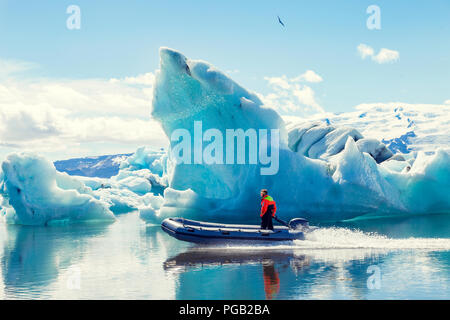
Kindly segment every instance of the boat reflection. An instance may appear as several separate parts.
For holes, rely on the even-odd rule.
[[[280,283],[279,274],[275,267],[273,260],[269,259],[268,260],[262,262],[263,269],[264,289],[266,295],[266,299],[270,300],[276,297],[280,290]]]
[[[396,256],[383,251],[359,249],[329,249],[319,250],[313,249],[305,250],[270,248],[223,248],[193,247],[166,260],[163,264],[164,270],[177,278],[177,299],[231,299],[300,299],[304,298],[325,299],[333,298],[335,291],[344,292],[346,297],[360,299],[368,296],[371,292],[367,285],[368,278],[371,274],[367,271],[370,266],[379,266]]]
[[[249,276],[252,278],[250,287],[255,288],[259,288],[264,287],[265,299],[273,299],[277,298],[283,284],[290,286],[286,281],[286,274],[298,274],[308,267],[310,262],[307,256],[295,254],[294,252],[285,251],[253,251],[201,248],[195,247],[166,260],[163,265],[164,269],[168,272],[178,273],[182,277],[187,276],[192,271],[200,269],[213,271],[220,267],[231,268],[245,266],[250,267],[255,271]],[[229,286],[232,280],[224,282],[221,286]],[[253,269],[259,265],[261,269]],[[236,272],[241,272],[238,270],[247,270],[238,268]]]
[[[297,255],[293,252],[285,251],[256,251],[250,252],[242,250],[234,250],[211,248],[193,248],[168,259],[164,262],[164,269],[167,271],[182,271],[194,267],[205,267],[218,265],[247,264],[262,264],[260,265],[275,264],[280,265],[284,268],[288,267],[292,268],[295,273],[309,264],[309,261],[306,255]]]

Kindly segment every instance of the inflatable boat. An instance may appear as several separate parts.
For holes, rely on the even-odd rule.
[[[213,223],[190,220],[182,218],[166,218],[161,225],[162,229],[171,236],[175,238],[183,241],[206,244],[215,243],[260,242],[267,242],[304,240],[304,234],[309,230],[309,226],[307,220],[300,218],[293,219],[288,223],[281,221],[285,226],[274,226],[274,230],[262,230],[259,225],[247,225],[227,224]]]

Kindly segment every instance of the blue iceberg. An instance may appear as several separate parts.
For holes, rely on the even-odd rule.
[[[287,126],[275,111],[263,105],[256,95],[244,89],[226,75],[208,63],[189,59],[177,51],[162,47],[160,51],[161,60],[155,83],[152,116],[160,121],[167,136],[171,137],[176,130],[182,128],[195,135],[195,121],[201,121],[204,129],[214,128],[225,135],[227,129],[280,129],[279,158],[279,171],[273,175],[261,175],[260,164],[193,164],[177,163],[170,152],[167,166],[168,186],[164,192],[164,202],[160,211],[160,218],[174,213],[172,209],[183,210],[186,217],[222,220],[254,220],[257,216],[260,188],[266,188],[277,201],[279,213],[288,219],[301,215],[316,220],[344,220],[366,215],[394,215],[450,212],[450,164],[448,152],[441,150],[430,156],[419,152],[416,159],[397,157],[380,141],[364,138],[356,129],[316,123]],[[171,149],[175,147],[177,142],[171,139]]]
[[[104,202],[96,199],[90,194],[90,190],[80,181],[64,173],[57,172],[54,166],[51,162],[39,155],[27,153],[9,155],[2,165],[2,191],[4,199],[1,209],[7,221],[11,223],[17,223],[29,225],[44,225],[92,220],[112,221],[116,218]]]
[[[259,190],[265,187],[276,201],[279,215],[286,219],[302,216],[315,221],[340,221],[365,216],[388,216],[450,212],[450,157],[448,151],[439,148],[432,153],[418,152],[401,154],[381,141],[364,136],[354,127],[337,125],[330,121],[318,122],[286,123],[276,111],[263,104],[256,94],[245,89],[207,62],[189,59],[177,51],[167,48],[160,48],[160,68],[157,72],[152,105],[152,117],[159,121],[170,142],[169,150],[155,150],[144,146],[120,162],[118,174],[109,178],[71,176],[57,171],[51,162],[36,154],[12,154],[3,162],[0,174],[0,209],[7,222],[26,224],[49,224],[61,221],[114,220],[114,215],[132,211],[139,211],[141,218],[155,223],[174,215],[188,218],[227,222],[258,222]],[[256,149],[251,145],[252,140],[258,142]],[[231,140],[220,141],[221,136]]]

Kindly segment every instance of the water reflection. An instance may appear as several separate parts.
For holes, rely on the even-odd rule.
[[[174,271],[179,273],[184,271],[188,272],[190,268],[195,268],[199,267],[204,268],[219,266],[244,265],[251,265],[258,264],[262,266],[263,274],[262,274],[266,299],[272,299],[276,297],[280,290],[280,281],[278,269],[285,269],[290,267],[295,272],[309,264],[307,257],[303,255],[298,256],[294,256],[290,253],[284,252],[246,252],[230,250],[221,251],[215,250],[210,250],[207,248],[195,248],[179,254],[169,259],[164,262],[164,269],[167,271]]]
[[[262,262],[263,269],[264,289],[266,297],[266,299],[270,300],[274,298],[279,293],[280,289],[280,283],[279,274],[275,267],[275,264],[273,260],[269,259],[266,260]]]
[[[167,259],[164,263],[164,270],[178,274],[178,282],[177,299],[184,299],[188,298],[197,299],[293,299],[305,297],[316,298],[329,298],[334,295],[342,297],[343,292],[347,298],[363,298],[368,295],[367,280],[367,269],[370,265],[382,263],[385,257],[385,253],[377,253],[371,250],[313,250],[299,251],[294,249],[288,250],[278,250],[274,248],[266,248],[262,250],[252,250],[241,248],[210,248],[195,247]],[[238,289],[231,284],[237,285]]]
[[[308,261],[305,255],[294,256],[293,252],[285,251],[270,251],[266,250],[256,251],[250,251],[235,249],[226,249],[203,247],[193,247],[188,250],[168,259],[164,263],[164,270],[178,270],[183,269],[187,271],[191,267],[201,267],[230,265],[235,264],[239,265],[248,264],[263,264],[268,261],[283,265],[283,267],[291,267],[296,270],[308,265]]]
[[[345,227],[355,227],[364,231],[376,231],[382,234],[404,234],[403,239],[381,237],[342,228],[323,228],[313,237],[307,240],[286,245],[234,247],[201,247],[179,241],[162,232],[160,226],[147,225],[135,214],[120,215],[117,221],[110,225],[75,225],[64,227],[32,227],[0,225],[0,298],[69,299],[393,299],[420,299],[427,298],[448,299],[450,291],[450,240],[440,227],[448,225],[449,218],[421,219],[412,221],[399,219],[395,222],[384,220],[373,221],[347,222]],[[80,272],[80,286],[76,291],[68,287],[68,277],[77,268]],[[378,289],[368,287],[368,279],[372,274],[368,270],[379,270]],[[433,229],[443,239],[434,238]],[[410,234],[425,238],[408,238]]]
[[[102,235],[108,226],[103,224],[93,227],[87,228],[80,225],[63,227],[43,227],[10,225],[4,226],[3,230],[7,235],[3,242],[3,254],[1,258],[1,263],[4,289],[6,296],[34,298],[49,298],[44,292],[46,287],[56,280],[60,274],[70,269],[71,266],[80,262],[85,250],[84,240]]]

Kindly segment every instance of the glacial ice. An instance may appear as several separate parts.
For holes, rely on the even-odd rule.
[[[1,208],[8,222],[13,222],[30,225],[46,225],[54,223],[79,221],[84,220],[106,220],[111,221],[115,219],[113,214],[106,205],[89,194],[89,190],[80,182],[64,173],[58,173],[52,163],[44,158],[33,154],[22,153],[9,155],[2,164],[3,180],[4,188],[7,193],[8,207]]]
[[[261,169],[267,164],[209,164],[199,161],[189,164],[177,162],[172,151],[178,141],[172,141],[168,150],[154,150],[148,147],[142,147],[121,162],[118,174],[110,178],[79,177],[57,172],[52,164],[41,156],[28,154],[12,154],[4,161],[0,175],[1,212],[9,222],[27,224],[45,224],[61,220],[114,219],[114,215],[137,210],[143,220],[157,222],[174,215],[188,218],[232,222],[259,222],[259,190],[266,187],[277,202],[278,214],[285,219],[302,216],[316,221],[345,220],[367,215],[380,216],[450,212],[450,157],[448,151],[437,149],[431,154],[420,150],[406,154],[393,154],[385,144],[346,124],[337,124],[332,121],[286,122],[272,109],[263,105],[256,95],[246,90],[210,64],[189,59],[180,53],[164,47],[160,51],[160,69],[157,73],[152,106],[152,116],[159,121],[168,138],[177,130],[182,128],[194,136],[195,122],[201,121],[203,130],[214,129],[225,135],[227,129],[280,129],[279,170],[275,175],[261,175]],[[359,121],[365,121],[374,115],[367,112]],[[246,151],[246,159],[250,158],[250,147]]]
[[[313,122],[311,123],[306,123],[296,124],[288,126],[288,145],[291,150],[307,157],[315,159],[321,158],[323,159],[335,155],[343,150],[348,137],[352,137],[356,141],[363,138],[363,137],[356,129],[344,126],[340,127],[336,127],[326,123],[321,123]]]
[[[429,104],[411,104],[396,102],[380,103],[361,104],[355,107],[355,111],[334,114],[330,113],[320,114],[313,115],[307,118],[302,118],[291,116],[284,116],[285,121],[296,123],[300,125],[314,122],[319,123],[325,122],[337,127],[345,126],[355,128],[366,138],[371,138],[379,140],[387,146],[392,152],[405,154],[414,153],[421,151],[431,154],[441,148],[450,153],[450,135],[448,134],[450,121],[450,104],[437,105]]]
[[[174,213],[169,208],[183,209],[187,217],[233,220],[242,219],[254,221],[257,217],[259,189],[266,188],[277,201],[280,215],[287,219],[297,216],[304,216],[317,220],[344,220],[368,214],[382,215],[450,212],[449,194],[450,188],[449,179],[441,179],[448,174],[450,166],[447,152],[441,150],[434,155],[419,154],[416,161],[402,161],[401,156],[391,160],[393,153],[380,141],[365,137],[354,128],[319,122],[286,125],[275,112],[262,105],[259,99],[206,62],[191,60],[171,49],[163,48],[160,52],[162,63],[155,82],[152,114],[161,124],[168,137],[178,128],[183,128],[192,133],[194,121],[201,120],[205,128],[215,128],[223,132],[227,128],[278,128],[282,132],[280,136],[279,171],[276,175],[261,176],[256,165],[234,165],[174,164],[167,166],[168,186],[164,192],[164,203],[161,209],[160,218]],[[422,185],[439,192],[428,192]],[[419,198],[418,190],[423,190]]]
[[[115,221],[114,214],[118,214],[133,211],[141,211],[141,215],[144,219],[149,213],[156,214],[163,201],[161,194],[166,187],[167,178],[153,173],[148,169],[139,169],[143,167],[151,168],[162,174],[162,166],[165,161],[162,151],[154,152],[147,148],[142,148],[123,162],[119,174],[109,179],[92,177],[70,176],[66,173],[57,171],[52,163],[41,156],[30,153],[10,154],[3,163],[0,173],[0,212],[6,222],[27,225],[46,225],[84,221]],[[146,158],[149,162],[142,162]]]
[[[376,139],[364,138],[362,134],[354,128],[343,126],[337,127],[327,122],[323,123],[319,122],[306,122],[302,123],[292,123],[287,126],[288,130],[288,145],[291,150],[310,158],[319,159],[326,159],[337,154],[343,150],[348,137],[352,137],[357,143],[359,151],[368,153],[379,163],[391,158],[393,154],[384,144]]]
[[[364,138],[357,141],[356,144],[358,148],[361,152],[365,152],[369,154],[374,158],[377,163],[380,163],[384,161],[393,157],[393,153],[382,143],[379,141],[375,139]]]

